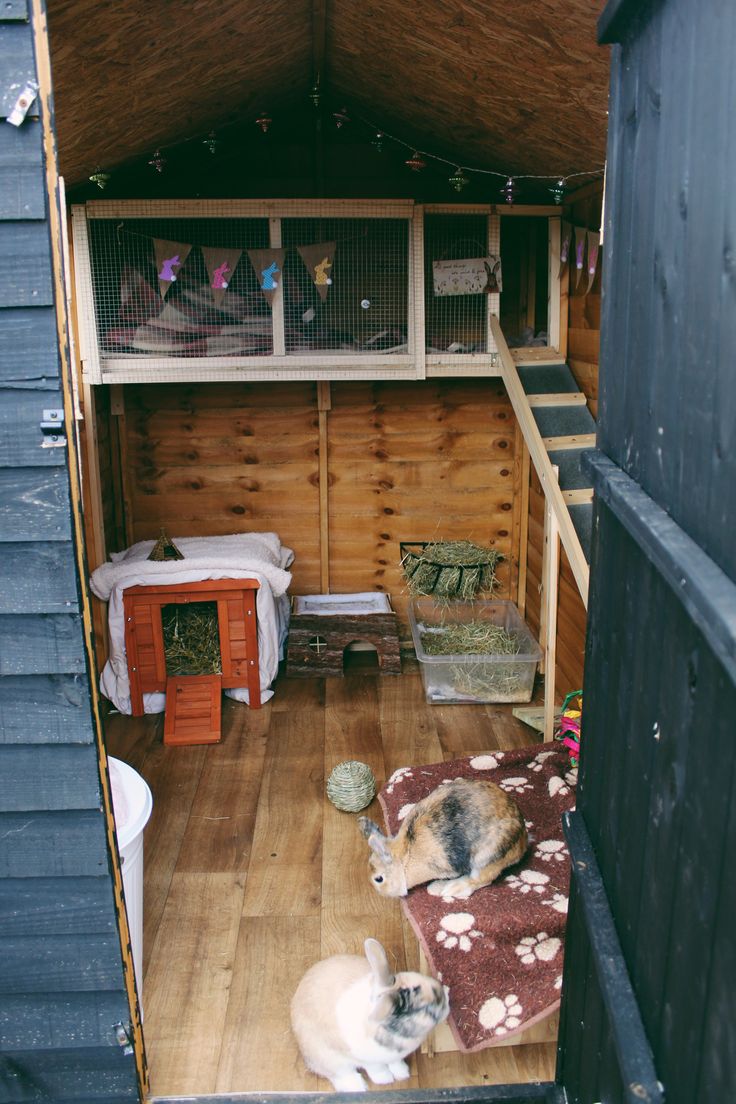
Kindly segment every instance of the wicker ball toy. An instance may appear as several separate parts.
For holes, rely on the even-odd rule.
[[[366,807],[372,800],[376,792],[375,778],[369,766],[363,762],[351,760],[342,762],[335,767],[328,778],[326,789],[328,798],[340,811],[356,812]]]

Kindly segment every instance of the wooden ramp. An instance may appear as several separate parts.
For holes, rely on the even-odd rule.
[[[592,489],[582,471],[581,458],[584,451],[595,446],[596,423],[568,365],[562,360],[548,363],[534,362],[517,364],[509,351],[498,320],[492,318],[492,329],[499,355],[502,376],[527,447],[566,552],[583,602],[587,608],[592,520]]]
[[[561,359],[542,362],[531,358],[525,363],[518,350],[515,360],[508,348],[498,320],[492,316],[491,325],[501,364],[501,373],[530,456],[545,495],[545,506],[540,643],[544,649],[545,694],[543,716],[544,740],[552,740],[555,720],[555,677],[557,620],[557,599],[560,542],[564,548],[585,608],[588,603],[589,567],[592,539],[593,491],[582,468],[582,452],[595,446],[596,424],[569,366]]]

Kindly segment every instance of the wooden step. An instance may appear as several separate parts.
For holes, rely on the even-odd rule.
[[[556,393],[548,393],[528,394],[527,399],[530,407],[534,408],[550,406],[585,406],[587,401],[584,392],[560,392]]]
[[[222,675],[201,675],[197,676],[174,676],[167,678],[164,732],[164,744],[174,746],[217,743],[221,738],[221,713]]]

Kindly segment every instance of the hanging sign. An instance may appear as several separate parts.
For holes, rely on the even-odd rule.
[[[267,301],[271,303],[282,285],[282,277],[285,249],[252,249],[247,252],[258,280],[260,290]]]
[[[485,257],[433,261],[433,287],[435,296],[449,296],[501,292],[502,288],[501,258],[490,254]]]
[[[568,267],[570,254],[572,234],[572,225],[562,220],[561,225],[560,258],[559,278],[561,278]]]
[[[242,250],[236,249],[209,247],[199,247],[205,263],[208,274],[210,286],[216,306],[220,307],[225,294],[232,280],[233,275],[242,254]]]
[[[162,298],[165,298],[172,285],[176,282],[179,271],[184,264],[192,248],[191,244],[174,242],[158,239],[153,239],[156,267],[159,283],[159,290]]]
[[[587,229],[579,227],[574,227],[574,246],[575,268],[575,289],[579,286],[580,280],[584,267],[586,240],[587,242]]]
[[[322,300],[326,300],[329,289],[333,282],[331,273],[336,246],[335,242],[323,243],[297,247],[299,253],[312,278],[313,282],[319,293]]]
[[[586,294],[590,292],[593,283],[595,279],[599,252],[600,238],[600,233],[597,231],[587,230],[587,264],[588,282]]]

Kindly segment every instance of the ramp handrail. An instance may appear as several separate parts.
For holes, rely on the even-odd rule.
[[[584,605],[587,610],[589,579],[589,567],[549,457],[520,379],[516,365],[511,355],[498,319],[491,315],[491,328],[499,358],[502,377],[541,486],[557,522],[561,542],[565,550]]]

